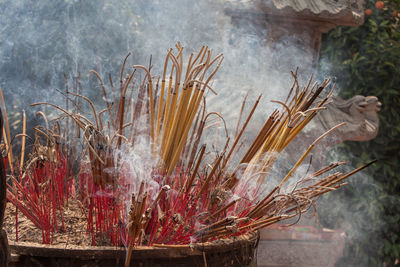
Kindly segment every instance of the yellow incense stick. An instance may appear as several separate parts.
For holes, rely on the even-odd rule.
[[[4,98],[3,93],[1,87],[0,88],[0,97],[3,111],[4,121],[5,123],[3,127],[3,136],[5,141],[6,147],[8,154],[8,160],[11,171],[13,174],[13,155],[11,145],[11,138],[9,126],[7,113]],[[6,134],[7,132],[7,136]]]
[[[21,173],[23,169],[24,160],[25,150],[26,130],[26,117],[25,110],[23,110],[23,121],[22,138],[21,151],[20,168]]]

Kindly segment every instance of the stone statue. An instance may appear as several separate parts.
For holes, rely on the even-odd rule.
[[[320,124],[319,128],[325,131],[342,122],[346,122],[346,125],[338,129],[335,133],[336,144],[346,141],[367,141],[375,138],[378,132],[379,126],[379,119],[377,113],[382,105],[376,96],[365,96],[357,95],[347,100],[344,100],[339,97],[333,97],[332,102],[327,105],[327,109],[319,113],[314,120],[314,124]]]

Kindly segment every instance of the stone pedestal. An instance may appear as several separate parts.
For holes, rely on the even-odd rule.
[[[340,231],[334,231],[326,229],[317,230],[316,228],[309,226],[301,226],[283,227],[278,225],[261,231],[259,247],[257,253],[257,266],[262,267],[322,267],[333,267],[336,261],[342,256],[345,240],[345,234]]]

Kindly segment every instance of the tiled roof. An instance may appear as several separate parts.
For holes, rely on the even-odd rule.
[[[352,4],[358,9],[361,5],[361,1],[337,0],[279,0],[271,0],[277,9],[290,8],[297,12],[307,11],[311,12],[315,14],[320,14],[324,12],[327,12],[331,14],[338,14],[346,9],[352,8]],[[260,2],[271,2],[266,0]]]
[[[226,0],[227,5],[230,10],[234,10],[261,11],[269,14],[270,12],[286,14],[294,13],[298,16],[306,17],[309,19],[316,19],[320,20],[331,21],[334,23],[344,25],[359,25],[363,23],[364,15],[363,0]]]

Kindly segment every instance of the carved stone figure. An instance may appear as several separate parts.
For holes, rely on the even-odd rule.
[[[377,113],[382,105],[376,96],[365,96],[357,95],[347,100],[344,100],[339,97],[334,97],[333,102],[328,105],[326,110],[319,113],[313,123],[319,123],[325,131],[342,122],[346,122],[346,125],[338,129],[335,135],[337,139],[337,143],[340,143],[344,141],[367,141],[376,137],[379,127],[379,119]]]

